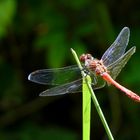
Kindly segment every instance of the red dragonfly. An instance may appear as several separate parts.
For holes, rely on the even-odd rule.
[[[128,27],[124,27],[114,42],[106,51],[103,55],[101,59],[101,60],[96,59],[90,54],[82,54],[80,57],[80,61],[84,63],[83,68],[84,72],[89,75],[92,79],[92,86],[94,90],[97,89],[101,88],[105,86],[106,82],[113,85],[122,91],[130,98],[138,102],[140,102],[140,98],[138,95],[124,87],[115,81],[116,76],[117,77],[121,70],[123,68],[130,58],[135,52],[136,48],[135,46],[130,49],[125,53],[125,51],[129,41],[130,32]],[[70,93],[80,92],[82,88],[82,83],[81,72],[77,65],[74,65],[66,67],[51,69],[43,69],[32,72],[28,77],[29,80],[36,83],[47,85],[51,85],[55,86],[55,87],[48,89],[39,94],[41,95],[39,96],[49,96],[60,95]]]

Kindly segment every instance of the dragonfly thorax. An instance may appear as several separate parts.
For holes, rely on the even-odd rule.
[[[97,75],[101,75],[105,72],[108,72],[107,69],[103,64],[102,60],[94,59],[90,61],[88,60],[89,61],[85,62],[85,64],[88,63],[87,66],[87,68],[91,71],[95,72]]]
[[[84,62],[86,68],[90,70],[88,71],[95,72],[97,75],[101,75],[105,72],[107,72],[107,69],[104,65],[102,61],[102,60],[95,59],[94,56],[93,58],[91,54],[82,54],[80,57],[80,61],[83,62]]]

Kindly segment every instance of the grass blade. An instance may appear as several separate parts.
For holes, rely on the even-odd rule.
[[[86,83],[85,78],[83,78],[82,93],[82,111],[83,115],[82,113],[83,117],[83,140],[90,140],[90,123],[91,109],[91,95],[88,89],[88,87]],[[89,76],[88,79],[89,83],[90,82],[89,84],[91,84],[91,80]]]
[[[82,76],[84,80],[83,81],[83,85],[86,84],[86,87],[83,86],[83,91],[86,95],[87,89],[88,86],[88,91],[91,95],[93,102],[98,113],[104,127],[108,136],[109,140],[114,140],[113,136],[110,130],[106,120],[102,111],[99,104],[97,99],[91,86],[91,78],[88,78],[91,76],[86,76],[86,75],[82,69],[83,69],[76,53],[72,48],[71,50],[73,55],[76,61],[78,66],[81,71]],[[86,106],[85,111],[84,108],[83,109],[84,113],[83,114],[84,115],[83,118],[83,140],[89,140],[90,138],[89,134],[90,136],[90,116],[89,116],[88,116],[90,111],[89,110],[91,109],[86,108],[91,106],[88,106],[89,103],[90,105],[90,100],[88,96],[87,94],[87,97],[85,97],[85,95],[82,96],[86,98],[88,98],[88,99],[89,100],[85,99],[87,101],[83,101],[86,102],[83,104],[86,104],[82,106],[85,107],[86,105],[87,107]],[[89,118],[89,119],[87,119],[89,123],[86,124],[86,122],[85,124],[86,120],[84,120],[86,116],[87,115]],[[88,130],[89,132],[86,131],[86,127],[88,127]],[[87,112],[86,113],[88,114],[85,114],[85,112]]]

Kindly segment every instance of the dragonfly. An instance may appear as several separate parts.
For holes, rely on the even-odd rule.
[[[126,52],[125,51],[129,41],[130,31],[128,27],[124,27],[119,34],[116,39],[111,46],[107,49],[103,55],[100,60],[99,60],[95,58],[90,54],[83,54],[80,56],[80,60],[83,64],[83,71],[88,75],[91,77],[92,81],[91,85],[94,90],[102,88],[108,83],[108,85],[113,85],[117,88],[124,92],[128,97],[135,101],[140,102],[140,97],[135,93],[121,85],[117,82],[115,80],[118,75],[131,57],[135,52],[136,51],[136,47],[135,46],[131,48]],[[74,65],[65,67],[60,68],[48,69],[43,69],[37,70],[28,75],[28,80],[29,80],[36,83],[46,85],[50,85],[55,86],[40,93],[40,96],[53,96],[71,93],[76,93],[82,91],[82,82],[81,71],[77,65]]]

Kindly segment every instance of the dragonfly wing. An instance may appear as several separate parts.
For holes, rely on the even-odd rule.
[[[119,59],[124,53],[129,41],[130,31],[128,27],[124,27],[121,31],[118,36],[114,42],[106,51],[103,55],[102,58],[101,58],[105,66],[107,66]]]
[[[28,81],[29,80],[36,83],[47,85],[58,85],[67,83],[75,80],[80,78],[81,77],[81,73],[79,67],[78,69],[77,65],[72,65],[74,66],[63,67],[63,68],[47,69],[43,69],[32,72],[28,77]]]
[[[96,84],[92,84],[93,89],[95,90],[103,88],[106,84],[106,83],[102,78],[101,76],[98,76],[98,79]]]
[[[131,57],[135,52],[136,51],[136,47],[132,47],[132,48],[128,50],[125,54],[116,61],[107,67],[107,68],[109,72],[109,73],[114,80],[118,75],[122,69],[126,64]]]
[[[81,92],[82,90],[82,79],[82,78],[75,81],[65,84],[54,87],[44,91],[41,93],[40,92],[40,96],[53,96],[66,94],[70,93],[74,93]],[[94,90],[99,89],[105,86],[105,81],[102,81],[104,80],[100,78],[102,77],[98,77],[97,83],[94,82],[96,81],[92,82],[92,86]]]
[[[106,83],[100,75],[96,75],[95,72],[91,71],[93,72],[90,72],[90,76],[92,80],[92,87],[94,90],[102,88],[106,85]]]
[[[49,90],[43,91],[41,94],[40,92],[40,96],[52,96],[61,95],[69,93],[74,93],[82,91],[82,79],[77,79],[79,80],[73,81],[73,82],[58,86],[57,86],[53,88],[47,89]]]

